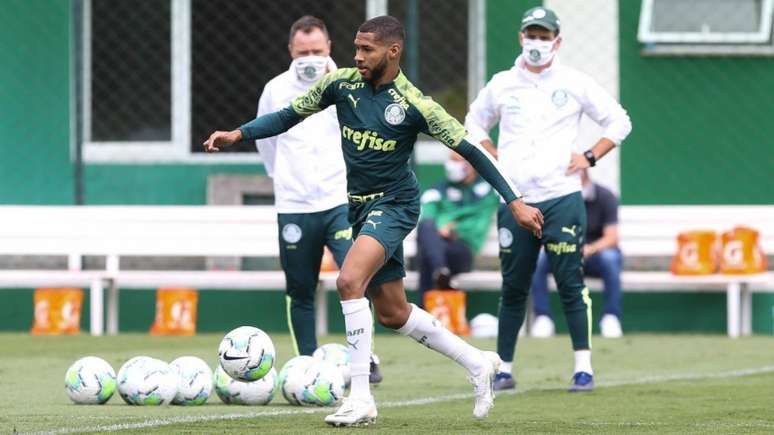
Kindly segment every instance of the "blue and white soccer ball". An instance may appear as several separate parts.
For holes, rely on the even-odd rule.
[[[172,402],[174,404],[188,406],[204,404],[208,399],[211,393],[213,384],[213,376],[212,371],[206,363],[202,359],[191,356],[184,356],[176,359],[169,364],[171,369],[177,374],[178,380],[178,385],[177,392]]]
[[[220,365],[228,375],[235,379],[249,382],[258,380],[267,375],[273,367],[276,356],[275,348],[269,336],[260,329],[249,326],[241,326],[228,333],[222,340],[219,347],[219,361]]]
[[[300,356],[290,360],[283,368],[278,378],[278,385],[287,401],[292,405],[313,406],[334,406],[343,398],[345,385],[343,377],[339,369],[327,362],[314,359],[307,356]]]
[[[312,364],[309,365],[303,374],[302,385],[302,389],[299,394],[299,400],[303,406],[333,406],[339,403],[344,396],[345,385],[343,376],[338,368],[327,362],[315,360]]]
[[[315,350],[312,357],[320,361],[324,361],[329,363],[336,367],[341,373],[345,383],[345,386],[349,386],[351,378],[350,361],[350,356],[348,347],[338,343],[330,343],[321,346]]]
[[[162,405],[171,403],[177,393],[178,381],[177,373],[164,361],[145,356],[139,356],[131,359],[124,364],[119,371],[117,378],[119,394],[126,403],[132,405]]]
[[[214,385],[216,393],[223,402],[227,404],[248,405],[266,405],[273,399],[277,374],[276,370],[272,368],[267,375],[257,381],[245,382],[233,379],[219,366],[215,369],[214,380]]]
[[[65,391],[73,402],[77,404],[103,404],[111,398],[116,389],[116,376],[112,367],[104,360],[100,358],[92,356],[88,356],[78,360],[70,366],[65,375]]]
[[[302,405],[298,397],[303,389],[303,375],[306,370],[315,360],[311,356],[301,355],[293,358],[287,361],[280,371],[276,383],[278,389],[289,404],[298,406]]]

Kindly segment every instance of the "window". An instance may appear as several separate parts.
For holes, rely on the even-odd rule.
[[[78,43],[78,101],[76,105],[84,162],[130,163],[141,162],[226,163],[261,162],[253,144],[244,142],[215,155],[204,155],[201,144],[212,130],[231,128],[254,117],[259,96],[266,82],[287,69],[291,61],[287,48],[288,31],[293,21],[306,14],[316,15],[326,22],[332,43],[332,57],[340,67],[353,66],[353,39],[369,8],[391,13],[406,23],[411,46],[402,60],[409,78],[462,121],[467,105],[466,97],[477,92],[483,81],[483,38],[469,29],[474,24],[480,26],[484,16],[482,0],[273,0],[76,0],[76,27],[82,35]]]
[[[80,48],[82,54],[80,119],[82,123],[83,156],[86,161],[132,162],[137,161],[171,161],[186,157],[180,152],[190,139],[190,99],[189,95],[190,71],[190,32],[188,7],[190,0],[84,0],[81,19],[82,37]]]
[[[774,0],[643,0],[639,24],[638,39],[643,44],[645,53],[682,54],[774,54],[772,46],[772,16],[774,12]]]
[[[290,27],[294,21],[304,15],[311,15],[321,18],[326,24],[332,44],[331,56],[340,67],[353,67],[354,39],[355,31],[365,18],[365,2],[361,0],[303,0],[258,2],[254,0],[231,0],[227,1],[193,0],[192,5],[192,49],[192,116],[190,152],[197,154],[203,151],[201,143],[214,128],[224,129],[248,120],[256,114],[258,99],[265,84],[275,76],[287,70],[291,61],[287,47]],[[242,142],[224,151],[228,153],[256,152],[254,143]]]

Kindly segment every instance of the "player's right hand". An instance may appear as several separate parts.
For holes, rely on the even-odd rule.
[[[205,151],[209,153],[217,152],[221,149],[234,143],[241,139],[242,135],[240,129],[230,131],[216,131],[210,135],[210,137],[203,144]]]
[[[510,202],[509,207],[518,224],[523,227],[531,231],[535,237],[540,238],[542,237],[542,227],[544,223],[544,219],[540,210],[525,203],[520,199]]]

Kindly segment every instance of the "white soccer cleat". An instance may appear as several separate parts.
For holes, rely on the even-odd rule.
[[[537,338],[548,338],[554,336],[555,332],[555,325],[553,321],[549,316],[545,315],[540,315],[536,317],[531,326],[530,333],[532,337]]]
[[[600,330],[602,337],[607,338],[619,338],[623,336],[622,328],[618,317],[612,314],[605,314],[602,318],[600,322]]]
[[[366,399],[348,397],[344,398],[343,403],[336,411],[336,412],[325,417],[325,422],[330,425],[338,427],[346,427],[367,426],[376,422],[377,415],[377,411],[373,396]]]
[[[487,416],[490,410],[494,405],[495,391],[494,393],[493,382],[496,375],[502,362],[498,354],[490,351],[484,351],[482,353],[487,363],[479,375],[469,377],[469,381],[474,385],[475,403],[473,413],[475,418],[483,418]]]

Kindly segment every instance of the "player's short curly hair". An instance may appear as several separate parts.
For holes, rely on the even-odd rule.
[[[294,22],[291,26],[289,34],[289,43],[292,43],[293,38],[299,30],[308,34],[316,28],[321,30],[328,39],[328,30],[323,20],[319,18],[309,15],[305,15]]]
[[[403,42],[405,39],[405,32],[403,24],[397,19],[391,16],[386,15],[384,16],[379,16],[368,20],[359,27],[358,32],[365,33],[374,33],[377,40],[389,42]]]

